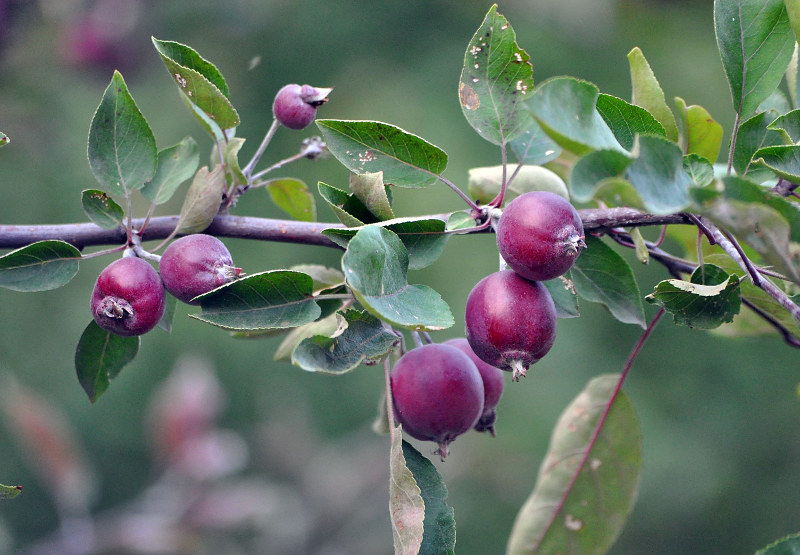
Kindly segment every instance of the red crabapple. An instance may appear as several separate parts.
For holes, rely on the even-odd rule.
[[[187,304],[200,304],[191,300],[196,297],[232,281],[241,274],[241,269],[234,266],[230,253],[223,243],[214,236],[203,234],[192,234],[178,239],[170,244],[162,256],[159,265],[159,269],[165,288],[174,296]]]
[[[273,102],[273,112],[276,119],[283,125],[291,129],[298,130],[305,128],[315,119],[317,107],[328,101],[327,96],[332,89],[328,88],[317,88],[309,85],[287,84],[279,90]]]

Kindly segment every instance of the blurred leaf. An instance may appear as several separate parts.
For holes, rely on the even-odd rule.
[[[7,486],[0,483],[0,499],[12,499],[19,495],[22,491],[22,486]],[[0,141],[2,138],[0,136]]]
[[[221,145],[223,161],[226,166],[226,179],[229,186],[234,183],[239,186],[247,185],[248,181],[241,168],[239,163],[238,156],[241,149],[245,142],[245,138],[236,137],[228,139]],[[213,148],[211,154],[211,163],[215,166],[220,162],[219,149]]]
[[[551,139],[566,150],[581,155],[593,150],[601,150],[606,149],[623,151],[610,128],[596,108],[599,92],[598,88],[593,84],[570,77],[557,77],[544,82],[535,91],[530,102],[530,107],[539,124]]]
[[[313,196],[304,182],[298,179],[292,178],[277,178],[267,182],[266,187],[273,202],[277,206],[295,220],[311,222],[316,221],[316,209]]]
[[[176,230],[176,234],[185,234],[198,233],[206,229],[218,212],[226,189],[225,171],[221,165],[217,165],[210,173],[208,167],[204,166],[197,171],[184,199]]]
[[[779,132],[769,129],[769,125],[777,116],[777,112],[762,112],[745,121],[740,125],[735,144],[733,160],[733,167],[740,176],[745,176],[756,181],[763,181],[775,175],[767,169],[752,165],[754,153],[764,147],[779,145],[783,144],[783,138]]]
[[[753,154],[754,163],[764,165],[780,177],[796,183],[800,181],[800,146],[794,145],[784,145],[780,146],[771,146],[760,149]]]
[[[625,178],[635,187],[648,211],[654,214],[668,214],[682,210],[689,205],[689,188],[693,182],[684,169],[682,152],[676,144],[665,139],[653,136],[640,136],[638,140],[638,155],[625,170]]]
[[[634,143],[635,135],[650,135],[667,136],[663,125],[646,109],[613,96],[605,94],[599,94],[597,101],[597,110],[611,129],[620,145],[627,150],[632,150]]]
[[[645,298],[648,302],[662,306],[673,316],[675,323],[701,329],[714,329],[725,323],[733,321],[735,315],[739,313],[741,302],[739,279],[737,275],[730,275],[718,266],[706,264],[694,271],[689,281],[673,279],[663,281],[656,285],[654,292]]]
[[[600,239],[587,235],[585,239],[587,246],[576,260],[571,272],[578,295],[591,302],[597,302],[606,306],[613,316],[623,323],[637,324],[645,328],[644,309],[640,292],[634,275],[628,263],[617,253]]]
[[[170,334],[172,329],[172,324],[174,320],[175,311],[177,307],[177,298],[165,291],[166,297],[164,313],[158,323],[157,326]]]
[[[312,291],[315,293],[336,286],[342,285],[346,282],[344,276],[340,270],[322,265],[318,264],[298,264],[290,267],[289,270],[303,273],[309,275],[313,281],[313,287]]]
[[[82,333],[77,346],[75,356],[75,364],[78,380],[92,404],[108,389],[109,381],[117,376],[123,367],[133,360],[138,352],[140,341],[140,336],[128,337],[119,336],[100,328],[93,319]]]
[[[114,229],[121,225],[124,217],[124,211],[110,196],[101,190],[92,189],[82,191],[82,206],[85,214],[91,221],[100,227],[106,229]]]
[[[411,472],[420,490],[424,505],[423,536],[419,554],[455,554],[456,526],[453,508],[447,505],[448,490],[441,476],[431,461],[420,453],[409,442],[403,441],[402,448],[407,467]]]
[[[634,504],[640,477],[642,461],[642,437],[639,423],[628,397],[621,391],[613,397],[620,375],[613,374],[595,377],[563,412],[553,430],[547,454],[540,467],[536,486],[518,514],[511,533],[506,553],[510,555],[534,553],[585,554],[604,554],[618,536]],[[603,420],[610,402],[611,406]]]
[[[644,238],[639,227],[634,227],[629,230],[629,235],[634,244],[637,259],[643,264],[647,264],[649,261],[649,251]]]
[[[446,167],[447,157],[445,152],[421,138],[390,124],[372,121],[318,120],[315,121],[322,132],[328,149],[345,167],[357,174],[372,173],[383,171],[384,182],[400,187],[425,187],[436,183],[438,174],[442,173]]]
[[[295,327],[316,320],[320,314],[320,308],[312,297],[313,282],[311,277],[303,273],[284,270],[275,270],[250,275],[233,281],[198,297],[203,311],[189,316],[219,327],[234,330],[246,330]]]
[[[714,12],[717,43],[732,93],[734,108],[743,121],[752,116],[760,105],[778,86],[791,58],[795,40],[783,0],[714,0]]]
[[[676,96],[675,101],[683,127],[686,154],[694,154],[706,159],[713,164],[718,159],[723,133],[723,127],[714,120],[706,109],[697,105],[687,106],[682,98]]]
[[[350,189],[353,193],[378,220],[387,220],[395,217],[391,207],[390,199],[387,194],[387,189],[383,181],[383,172],[376,173],[356,174],[351,174],[350,179]]]
[[[785,537],[773,543],[758,551],[755,555],[796,555],[800,554],[800,533],[796,533]]]
[[[800,243],[800,206],[796,203],[769,192],[762,187],[746,179],[731,176],[721,179],[724,186],[722,194],[726,198],[746,202],[761,203],[769,206],[775,210],[786,220],[790,227],[790,235],[793,241]]]
[[[694,185],[698,187],[705,187],[711,184],[714,178],[714,170],[713,166],[707,159],[703,158],[696,154],[690,154],[683,157],[683,166],[684,170],[690,177]]]
[[[358,197],[335,187],[319,182],[318,187],[321,196],[329,205],[340,222],[345,225],[351,227],[357,227],[366,224],[379,222],[379,220],[375,215],[371,213]]]
[[[389,507],[393,533],[394,551],[395,555],[414,555],[420,552],[424,528],[425,506],[420,489],[416,482],[412,473],[408,468],[403,453],[402,426],[397,426],[393,431],[390,452],[390,492]]]
[[[515,33],[507,19],[498,12],[496,4],[489,9],[484,20],[469,42],[464,58],[459,87],[459,95],[462,111],[469,124],[486,140],[499,145],[522,135],[532,125],[533,119],[522,103],[533,90],[533,71],[529,55],[517,45]]]
[[[0,131],[0,147],[5,146],[11,142],[9,137],[4,133]]]
[[[542,282],[550,293],[555,305],[557,318],[572,318],[580,316],[577,293],[569,271],[565,274],[553,279]]]
[[[667,105],[663,91],[643,53],[639,47],[635,47],[627,55],[629,62],[632,87],[632,103],[643,108],[653,116],[664,128],[668,139],[674,142],[678,141],[678,128],[674,115]]]
[[[576,201],[581,202],[587,202],[593,199],[597,190],[606,182],[623,180],[625,171],[633,160],[624,153],[614,150],[598,150],[589,153],[579,159],[574,166],[570,176],[570,190]]]
[[[399,237],[394,233],[379,226],[366,226],[358,231],[350,241],[342,258],[342,267],[349,286],[360,303],[375,316],[395,326],[420,331],[431,331],[448,328],[454,324],[453,316],[448,306],[437,292],[425,285],[411,285],[407,283],[408,253]]]
[[[303,339],[293,351],[291,357],[292,363],[307,371],[335,374],[342,374],[353,370],[366,360],[375,360],[390,352],[399,339],[396,335],[388,331],[378,319],[368,313],[355,310],[349,310],[343,314],[347,324],[341,332],[332,336],[322,333]]]
[[[529,165],[542,165],[559,157],[562,151],[561,147],[548,137],[541,127],[533,118],[530,127],[521,135],[509,143],[514,154],[517,160]]]
[[[319,335],[329,337],[334,337],[340,334],[347,327],[347,322],[341,314],[334,312],[334,313],[315,321],[290,329],[286,336],[275,351],[273,356],[273,360],[278,361],[291,361],[293,352],[300,342],[307,338]]]
[[[178,143],[159,152],[157,168],[153,179],[144,186],[141,192],[145,198],[158,205],[162,204],[170,200],[179,186],[194,175],[199,165],[199,158],[198,145],[192,137],[186,136]]]
[[[91,121],[88,143],[88,156],[90,166],[95,177],[105,192],[121,196],[128,196],[130,191],[142,188],[144,184],[152,179],[156,169],[157,153],[155,138],[146,120],[139,110],[128,90],[122,75],[116,70]]]
[[[152,41],[162,60],[170,74],[187,100],[196,106],[211,120],[223,130],[234,128],[240,123],[239,117],[228,98],[228,89],[223,77],[214,65],[200,57],[194,50],[187,46],[176,42],[159,40],[153,37]]]
[[[800,142],[800,110],[793,110],[778,117],[768,125],[768,129],[780,132],[786,144],[795,144]]]
[[[548,191],[556,194],[569,201],[569,193],[563,179],[554,172],[541,166],[523,165],[508,186],[504,199],[507,202],[516,196],[532,191]],[[486,204],[495,198],[499,193],[502,185],[503,169],[502,165],[497,166],[472,168],[468,170],[468,191],[471,198],[482,204]],[[509,165],[506,178],[509,179],[516,168]]]
[[[69,282],[78,271],[81,254],[75,247],[66,242],[55,240],[47,240],[34,243],[7,253],[0,257],[0,286],[17,291],[28,292],[52,290],[62,286]]]
[[[407,252],[409,269],[416,270],[429,266],[438,259],[451,235],[445,232],[446,223],[442,220],[435,218],[398,218],[374,224],[390,230],[400,238]],[[330,228],[323,231],[324,235],[345,249],[350,240],[363,226],[349,228]]]
[[[474,227],[476,224],[475,220],[470,211],[464,210],[451,213],[446,223],[445,229],[448,231],[452,231],[466,229]]]

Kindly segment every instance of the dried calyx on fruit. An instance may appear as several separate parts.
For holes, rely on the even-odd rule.
[[[178,239],[169,245],[159,261],[159,269],[165,288],[174,296],[183,302],[190,304],[199,304],[194,298],[232,281],[241,274],[241,269],[233,265],[231,254],[222,242],[214,236],[203,234],[193,234]]]
[[[391,371],[390,384],[395,417],[407,433],[416,439],[434,441],[440,446],[435,452],[444,460],[448,453],[448,446],[458,436],[473,428],[482,415],[484,400],[484,386],[478,368],[467,355],[455,347],[445,344],[429,344],[409,351],[400,358]]]
[[[158,273],[149,263],[142,259],[132,256],[127,256],[111,263],[98,276],[91,298],[91,310],[95,321],[102,328],[119,336],[135,336],[144,334],[156,326],[164,314],[166,303],[164,287]]]
[[[549,292],[541,282],[527,280],[510,270],[504,270],[489,275],[477,283],[468,296],[465,317],[466,337],[475,354],[490,365],[511,372],[515,381],[526,374],[527,368],[542,358],[554,344],[556,329],[556,313],[554,304]]]
[[[582,222],[575,208],[561,196],[545,191],[532,191],[513,199],[503,211],[496,228],[497,244],[501,255],[511,269],[528,280],[543,281],[560,276],[569,270],[585,246]]]
[[[333,88],[319,88],[308,85],[288,84],[281,88],[276,95],[273,104],[273,112],[276,119],[283,125],[291,129],[298,130],[305,128],[315,119],[317,107],[328,101],[327,97]]]

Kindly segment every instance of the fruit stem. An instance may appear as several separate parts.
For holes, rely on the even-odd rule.
[[[390,445],[394,444],[395,434],[395,426],[393,409],[392,396],[390,377],[390,358],[388,354],[384,356],[383,362],[385,385],[385,396],[387,415],[387,420],[389,425]]]
[[[254,168],[259,163],[260,159],[280,125],[277,119],[273,117],[273,120],[266,134],[254,155],[242,171],[246,178],[250,181],[250,177]]]

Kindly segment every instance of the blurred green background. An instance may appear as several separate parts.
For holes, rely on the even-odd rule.
[[[110,257],[83,262],[79,275],[63,289],[31,295],[0,290],[0,382],[5,418],[0,420],[0,482],[25,485],[20,498],[0,502],[0,552],[41,552],[88,520],[73,521],[88,490],[101,551],[104,534],[127,538],[143,552],[363,554],[391,553],[391,532],[388,515],[388,440],[370,431],[384,384],[381,369],[367,366],[341,377],[314,375],[271,359],[280,338],[242,341],[185,316],[193,311],[179,306],[171,336],[157,329],[143,338],[140,353],[95,405],[90,405],[73,374],[74,347],[89,318],[89,296],[95,277]],[[184,107],[150,42],[150,35],[191,45],[224,72],[242,122],[236,134],[247,138],[243,160],[253,152],[270,122],[272,97],[283,84],[293,82],[335,87],[322,117],[387,121],[425,138],[449,153],[448,178],[465,187],[468,167],[499,164],[499,152],[465,124],[456,96],[464,49],[491,2],[267,1],[0,0],[0,128],[13,142],[0,151],[0,224],[83,222],[79,191],[96,186],[84,154],[90,120],[114,68],[119,68],[163,149],[191,133],[206,152],[211,144]],[[638,502],[612,553],[748,553],[800,528],[800,415],[798,354],[775,337],[729,339],[672,325],[665,317],[637,360],[626,386],[642,422],[645,461]],[[516,512],[530,492],[557,415],[593,375],[619,371],[642,330],[617,323],[599,307],[582,303],[582,318],[560,321],[557,344],[521,384],[509,384],[499,409],[496,440],[474,432],[458,438],[446,463],[435,463],[447,483],[458,526],[458,554],[501,554]],[[667,94],[704,106],[729,130],[734,114],[715,43],[711,1],[511,0],[499,6],[532,59],[536,81],[567,73],[596,83],[604,93],[630,97],[626,52],[641,46]],[[150,423],[159,414],[151,398],[178,367],[209,379],[202,401],[222,403],[209,424],[226,440],[195,460],[209,464],[199,475],[159,463]],[[459,321],[469,289],[497,266],[492,236],[454,238],[437,264],[409,276],[440,291]],[[250,273],[308,261],[338,266],[337,253],[318,247],[227,241],[236,262]],[[409,215],[459,209],[459,199],[443,187],[396,193],[396,213]],[[72,428],[77,455],[32,450],[39,432],[32,422],[52,412],[51,425]],[[297,163],[276,173],[345,188],[348,173],[332,159]],[[282,218],[261,189],[245,196],[235,213]],[[305,132],[280,131],[262,164],[294,154]],[[667,275],[658,268],[637,266],[643,295]],[[26,419],[23,408],[9,409],[18,387],[40,398]],[[71,486],[44,460],[66,461],[83,471]],[[434,336],[439,341],[464,333],[462,324]],[[333,221],[333,215],[318,199],[319,219]],[[178,211],[176,200],[160,208],[162,215]],[[414,443],[426,455],[432,445]],[[174,507],[192,506],[186,515]]]

